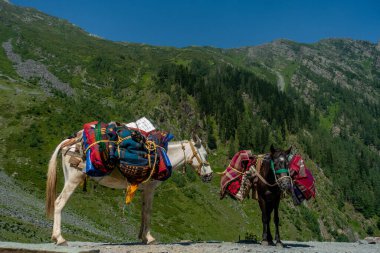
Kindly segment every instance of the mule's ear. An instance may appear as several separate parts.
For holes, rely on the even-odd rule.
[[[274,144],[271,144],[270,149],[271,154],[273,155],[275,152],[276,151],[273,145]]]
[[[286,155],[289,155],[290,154],[292,150],[292,146],[290,146],[288,150],[285,151]]]

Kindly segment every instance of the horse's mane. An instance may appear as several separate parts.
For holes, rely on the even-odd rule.
[[[180,145],[180,144],[185,142],[189,140],[183,140],[181,141],[171,141],[170,140],[169,145]]]

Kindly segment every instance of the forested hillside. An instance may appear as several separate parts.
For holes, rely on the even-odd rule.
[[[61,140],[81,128],[84,123],[95,120],[129,122],[145,115],[160,128],[174,133],[176,140],[188,139],[194,130],[201,136],[209,151],[209,159],[214,171],[223,171],[232,155],[240,149],[251,149],[256,153],[266,153],[272,143],[283,148],[292,145],[302,154],[317,180],[317,199],[303,206],[294,207],[289,199],[283,200],[280,213],[282,238],[298,240],[355,240],[367,234],[380,233],[380,195],[379,96],[380,57],[379,47],[367,42],[344,40],[328,40],[309,45],[286,41],[279,41],[262,46],[227,50],[208,47],[171,48],[109,41],[93,36],[72,24],[29,8],[22,8],[0,1],[0,104],[3,109],[0,115],[3,136],[0,140],[1,195],[0,200],[0,240],[33,241],[50,241],[51,222],[44,218],[43,205],[47,165],[50,155]],[[258,204],[249,199],[240,204],[231,200],[219,200],[219,179],[216,175],[211,184],[203,184],[189,168],[185,174],[177,172],[156,192],[152,222],[153,233],[160,241],[189,240],[237,240],[239,236],[252,235],[261,236],[261,219]],[[87,193],[77,190],[64,212],[63,230],[68,240],[136,241],[141,205],[138,195],[131,206],[125,208],[123,192],[104,188],[91,182]]]
[[[243,62],[249,66],[267,66],[278,75],[283,76],[285,81],[286,93],[291,97],[300,99],[312,107],[319,120],[316,126],[312,128],[310,133],[299,135],[299,139],[310,158],[317,162],[342,190],[344,199],[353,203],[356,209],[360,211],[367,217],[379,215],[380,203],[377,199],[380,193],[379,174],[380,134],[380,46],[364,41],[359,41],[336,39],[328,39],[311,45],[299,44],[289,41],[279,41],[258,47],[232,50],[244,58]]]

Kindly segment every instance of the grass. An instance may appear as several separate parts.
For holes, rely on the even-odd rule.
[[[329,131],[332,127],[336,119],[337,115],[339,111],[339,106],[337,103],[330,106],[328,106],[328,110],[324,117],[321,113],[319,120],[320,120],[320,124],[322,128]]]

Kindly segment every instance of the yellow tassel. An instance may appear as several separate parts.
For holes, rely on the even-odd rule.
[[[128,186],[126,194],[126,199],[125,201],[127,205],[130,204],[133,198],[135,193],[138,188],[138,185],[137,184],[133,184],[129,186]]]

